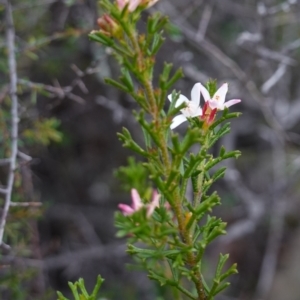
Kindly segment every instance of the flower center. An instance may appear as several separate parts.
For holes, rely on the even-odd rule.
[[[182,114],[186,117],[193,117],[197,109],[197,107],[192,101],[186,103],[186,107],[185,108],[181,110]]]

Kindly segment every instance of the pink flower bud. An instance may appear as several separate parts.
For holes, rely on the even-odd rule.
[[[97,19],[97,23],[99,27],[101,32],[108,36],[116,36],[120,33],[120,29],[121,30],[119,25],[110,15],[106,14],[103,15],[103,16]]]
[[[153,213],[155,209],[155,208],[159,206],[159,202],[160,196],[157,192],[158,191],[154,191],[153,196],[151,203],[147,204],[143,204],[141,200],[140,196],[137,190],[132,188],[131,193],[132,202],[131,206],[126,204],[119,204],[118,207],[125,216],[129,216],[138,211],[142,208],[145,207],[147,211],[147,217],[149,218]]]

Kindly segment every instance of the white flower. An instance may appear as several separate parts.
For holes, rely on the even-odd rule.
[[[225,110],[223,109],[227,107],[229,107],[242,101],[239,99],[233,99],[226,102],[225,103],[225,98],[228,91],[228,83],[224,83],[216,92],[212,98],[211,100],[211,98],[208,91],[204,86],[199,83],[199,88],[204,98],[205,102],[209,101],[208,102],[211,109]]]
[[[128,3],[128,10],[131,12],[135,11],[138,6],[142,5],[146,5],[146,7],[149,7],[155,4],[159,0],[117,0],[117,4],[120,9],[123,9]]]
[[[202,115],[202,110],[200,106],[199,107],[200,101],[200,91],[201,85],[200,83],[196,83],[193,88],[191,92],[191,100],[188,100],[185,96],[181,95],[179,97],[176,102],[175,107],[179,107],[181,104],[185,103],[186,105],[187,106],[180,110],[182,114],[177,116],[173,118],[172,123],[170,127],[172,129],[176,128],[178,126],[189,118],[191,118]],[[172,103],[172,96],[171,93],[168,97],[168,98]]]

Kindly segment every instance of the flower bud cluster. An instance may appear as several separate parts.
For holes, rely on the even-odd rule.
[[[121,32],[121,28],[117,22],[109,15],[108,14],[104,14],[103,16],[97,19],[97,23],[100,29],[100,32],[108,36],[113,37],[117,37],[119,36]]]

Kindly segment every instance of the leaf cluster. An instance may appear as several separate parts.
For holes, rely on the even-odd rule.
[[[75,300],[97,300],[99,290],[104,280],[99,274],[94,288],[91,294],[88,293],[85,287],[84,279],[80,278],[79,280],[74,283],[70,282],[68,284],[72,292],[74,299]],[[58,291],[57,294],[58,296],[58,300],[69,300],[69,299],[65,297],[62,293]]]

